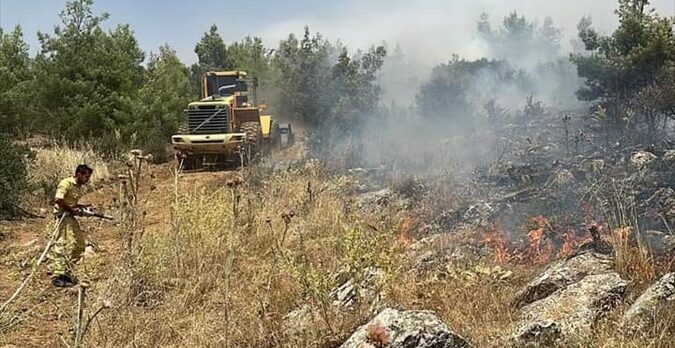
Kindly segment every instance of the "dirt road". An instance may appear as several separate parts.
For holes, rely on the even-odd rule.
[[[70,338],[69,331],[73,328],[76,311],[77,292],[76,288],[58,289],[51,286],[44,264],[33,281],[20,296],[7,313],[0,314],[0,346],[32,347],[61,346],[60,337]],[[31,270],[32,260],[36,259],[46,244],[47,229],[50,224],[50,218],[0,222],[0,262],[3,267],[0,273],[0,300],[7,300]],[[88,247],[84,257],[78,265],[77,273],[79,278],[91,282],[89,303],[94,303],[105,291],[102,286],[116,267],[115,261],[121,246],[118,226],[113,222],[81,218],[81,224],[90,237],[90,242],[96,247]],[[167,233],[175,187],[175,177],[171,165],[149,166],[141,186],[140,204],[144,217],[145,234]],[[180,189],[187,190],[199,183],[209,185],[225,185],[227,180],[238,174],[237,170],[229,171],[188,173],[180,175]],[[112,182],[84,196],[80,202],[92,204],[114,214],[115,199],[119,192],[119,182]]]

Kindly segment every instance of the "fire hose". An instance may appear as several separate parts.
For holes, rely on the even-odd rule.
[[[67,214],[62,214],[58,220],[54,230],[50,239],[45,248],[38,259],[37,263],[33,267],[30,274],[26,278],[19,287],[14,293],[0,308],[0,313],[4,312],[7,306],[13,302],[34,276],[39,266],[44,260],[49,250],[56,241],[58,237],[61,224]]]
[[[24,280],[14,293],[0,308],[0,313],[4,312],[7,307],[15,300],[34,276],[37,270],[46,257],[48,252],[59,237],[59,233],[60,227],[65,217],[69,215],[68,213],[62,213],[58,218],[56,225],[46,246],[40,255],[36,263],[33,267],[30,273]],[[86,217],[96,217],[108,220],[113,220],[113,218],[109,216],[95,212],[91,207],[82,207],[77,210],[80,215]]]

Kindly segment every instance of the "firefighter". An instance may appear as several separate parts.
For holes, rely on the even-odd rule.
[[[76,218],[80,213],[80,209],[86,206],[79,204],[79,199],[81,198],[83,186],[88,183],[94,170],[86,165],[83,164],[76,167],[74,176],[61,180],[58,185],[54,199],[54,212],[57,223],[60,221],[58,237],[50,254],[52,280],[52,284],[57,287],[69,287],[75,285],[77,282],[73,272],[74,265],[81,257],[85,249],[85,241],[86,235],[82,230]]]

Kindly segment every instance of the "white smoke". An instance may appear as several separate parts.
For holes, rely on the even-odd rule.
[[[488,13],[493,32],[502,27],[504,17],[515,11],[529,22],[535,21],[540,27],[546,17],[551,17],[554,27],[561,30],[560,51],[552,53],[523,47],[524,57],[505,57],[512,68],[525,69],[531,80],[531,87],[524,89],[496,78],[493,72],[487,71],[475,75],[467,91],[471,104],[476,106],[475,114],[467,115],[471,119],[485,118],[484,104],[491,100],[512,115],[522,110],[528,98],[533,98],[552,110],[562,110],[579,106],[575,93],[581,82],[576,75],[576,69],[567,58],[573,49],[572,40],[577,40],[577,25],[582,17],[590,16],[596,29],[602,34],[612,33],[618,23],[616,14],[617,0],[568,1],[520,0],[373,0],[369,1],[345,0],[332,13],[321,13],[321,4],[309,16],[306,12],[265,26],[257,33],[269,47],[275,47],[292,32],[301,35],[305,24],[332,42],[339,41],[353,52],[386,42],[389,55],[380,75],[379,82],[383,89],[383,100],[387,114],[384,119],[365,114],[365,119],[374,121],[366,126],[368,136],[363,139],[361,153],[370,164],[386,163],[394,168],[415,168],[415,171],[445,170],[454,163],[466,168],[494,159],[500,151],[501,139],[485,126],[464,124],[461,118],[453,120],[449,117],[446,124],[418,122],[421,116],[415,111],[415,97],[421,86],[429,79],[432,67],[451,61],[453,54],[470,61],[482,58],[503,58],[492,56],[494,47],[479,36],[477,25],[482,13]],[[651,5],[662,16],[671,16],[675,9],[673,0],[654,0]],[[542,69],[540,63],[560,64],[560,70]],[[457,112],[451,105],[446,111],[449,115]],[[558,53],[560,60],[551,61]]]
[[[561,44],[563,52],[571,50],[570,41],[576,37],[576,26],[582,16],[592,16],[595,27],[601,32],[610,32],[618,25],[615,13],[617,0],[596,0],[592,1],[578,0],[559,1],[541,0],[395,0],[391,1],[381,0],[364,1],[354,0],[345,0],[333,13],[321,14],[319,4],[315,15],[308,17],[306,13],[264,26],[258,33],[269,47],[274,47],[290,33],[301,33],[304,25],[308,25],[314,32],[320,32],[332,41],[339,40],[352,50],[359,49],[365,50],[371,45],[386,42],[393,48],[397,43],[409,58],[414,55],[414,61],[409,62],[411,68],[429,72],[430,68],[442,62],[448,62],[452,53],[467,59],[478,59],[487,55],[486,46],[477,38],[476,25],[482,12],[488,13],[494,27],[498,27],[505,16],[514,11],[530,19],[552,18],[556,27],[563,29]],[[651,5],[663,16],[675,15],[675,3],[671,0],[653,0]]]

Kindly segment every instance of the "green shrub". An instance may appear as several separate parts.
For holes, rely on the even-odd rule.
[[[94,169],[90,183],[89,188],[94,187],[100,181],[110,177],[111,173],[110,164],[103,156],[95,150],[93,145],[85,144],[81,144],[78,146],[69,146],[63,143],[53,142],[48,146],[34,150],[33,157],[29,164],[27,169],[28,179],[32,189],[42,193],[45,200],[49,200],[53,199],[57,185],[61,179],[71,176],[78,164],[86,164]]]
[[[17,208],[21,196],[28,187],[28,178],[25,159],[29,153],[27,149],[15,144],[4,135],[0,135],[0,218],[4,219],[16,216],[18,212]]]
[[[148,139],[147,139],[142,147],[144,153],[153,155],[153,163],[160,164],[168,162],[173,159],[173,152],[171,148],[170,137],[164,137],[160,134],[155,134]]]

